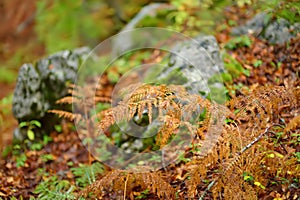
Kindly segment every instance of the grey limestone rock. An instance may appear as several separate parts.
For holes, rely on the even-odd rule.
[[[251,19],[246,22],[245,25],[240,26],[232,29],[232,34],[237,35],[252,34],[254,33],[259,34],[268,23],[268,17],[266,13],[258,13]]]
[[[262,39],[267,40],[269,43],[274,44],[281,44],[286,42],[297,35],[297,33],[300,33],[300,23],[296,23],[292,24],[288,21],[282,18],[278,19],[271,19],[269,15],[267,13],[261,12],[263,13],[259,13],[252,18],[243,25],[232,29],[232,34],[235,35],[253,34],[257,36]]]
[[[88,55],[91,49],[84,47],[71,51],[67,50],[53,54],[46,58],[40,60],[35,64],[25,64],[21,66],[17,80],[13,98],[13,113],[16,119],[20,122],[22,121],[39,120],[46,116],[48,110],[53,108],[56,100],[67,94],[67,82],[74,82],[76,78],[78,69],[81,64],[83,57]]]
[[[185,41],[178,44],[171,50],[172,52],[169,61],[168,66],[159,66],[149,70],[148,77],[145,79],[154,80],[156,83],[182,85],[185,86],[188,91],[193,94],[204,94],[204,96],[208,95],[211,91],[213,86],[219,87],[223,83],[217,84],[210,84],[209,81],[212,77],[224,71],[223,61],[222,61],[218,45],[216,39],[212,36],[198,36],[197,38]]]
[[[298,34],[296,33],[300,33],[300,23],[290,24],[287,20],[283,19],[279,19],[281,20],[275,21],[268,26],[267,27],[263,36],[263,37],[271,43],[274,44],[282,44],[288,41],[292,38],[293,38]]]

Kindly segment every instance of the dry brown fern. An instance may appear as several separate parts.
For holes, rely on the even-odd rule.
[[[68,94],[64,97],[56,101],[56,105],[67,105],[72,106],[72,111],[58,109],[54,110],[49,110],[48,112],[56,114],[60,117],[78,123],[82,121],[85,122],[89,120],[91,121],[95,121],[94,118],[99,116],[92,116],[91,113],[97,103],[103,103],[107,102],[110,103],[111,99],[110,94],[112,90],[112,87],[108,85],[105,81],[104,83],[102,79],[98,80],[98,85],[97,83],[97,79],[92,80],[84,86],[82,86],[71,84],[69,85]],[[106,84],[104,86],[99,83]]]
[[[300,126],[300,115],[295,117],[291,120],[290,121],[285,128],[285,130],[283,131],[288,132],[293,130],[297,127]]]
[[[282,86],[278,86],[274,87],[268,86],[270,87],[258,87],[251,93],[247,97],[243,96],[234,98],[228,102],[228,105],[231,110],[237,110],[236,118],[243,121],[253,121],[257,123],[261,126],[265,126],[269,122],[275,122],[272,120],[276,118],[279,112],[279,108],[284,105],[289,104],[293,107],[295,104],[295,97],[292,91],[287,89]]]
[[[123,100],[119,102],[116,106],[102,112],[102,119],[99,125],[100,132],[103,133],[112,125],[120,121],[129,121],[135,116],[141,116],[146,109],[149,119],[149,123],[151,123],[153,118],[153,108],[158,110],[158,115],[156,119],[160,121],[162,124],[158,130],[156,137],[156,143],[162,148],[167,145],[172,136],[178,133],[178,131],[183,131],[180,128],[184,127],[186,132],[191,135],[192,138],[198,138],[200,145],[198,145],[199,151],[198,157],[205,157],[211,150],[218,140],[225,117],[228,111],[228,109],[219,105],[214,104],[198,95],[188,93],[182,86],[172,85],[160,85],[158,86],[146,84],[136,84],[124,89],[127,93],[123,94]],[[102,188],[103,184],[107,184],[104,178],[104,180],[94,187]],[[205,164],[201,166],[205,168]],[[207,163],[211,161],[210,159]]]
[[[60,110],[49,110],[48,112],[56,114],[61,118],[63,118],[73,122],[78,122],[82,120],[82,115],[80,114],[76,114],[71,112]]]
[[[241,196],[245,199],[256,199],[258,193],[261,188],[250,181],[244,181],[243,172],[251,174],[257,183],[265,186],[269,183],[264,174],[276,175],[278,169],[287,176],[293,178],[298,174],[288,174],[292,171],[300,174],[300,166],[292,152],[287,148],[285,153],[279,153],[267,136],[273,135],[278,131],[288,132],[295,129],[299,124],[299,116],[294,117],[284,128],[278,123],[282,123],[282,112],[291,114],[291,110],[299,109],[300,94],[298,90],[281,87],[258,87],[247,96],[236,97],[228,103],[229,110],[204,99],[197,95],[189,94],[183,87],[174,85],[160,85],[138,84],[127,87],[122,100],[117,105],[102,112],[99,127],[101,133],[107,131],[110,126],[121,121],[128,121],[136,117],[141,117],[146,112],[150,124],[155,120],[161,121],[161,125],[158,130],[155,142],[162,148],[169,143],[173,135],[177,134],[181,127],[185,127],[186,132],[198,139],[193,142],[200,151],[194,153],[193,161],[187,164],[188,172],[184,178],[190,177],[185,183],[188,190],[186,196],[193,199],[196,195],[204,197],[210,190],[214,198],[227,199],[235,199]],[[174,199],[175,190],[156,173],[137,173],[121,170],[113,170],[80,193],[80,196],[88,197],[90,192],[98,198],[125,198],[134,199],[134,193],[148,189],[159,199]],[[223,120],[228,116],[232,118],[224,125]],[[210,185],[203,183],[205,179],[210,181]],[[269,156],[274,154],[276,159]],[[199,115],[203,115],[200,121]],[[211,172],[217,169],[217,173]]]
[[[260,169],[265,163],[264,159],[269,156],[266,152],[276,152],[273,143],[268,141],[268,137],[262,138],[269,134],[274,134],[275,131],[283,131],[282,127],[272,130],[273,126],[272,124],[281,122],[279,118],[279,114],[285,111],[298,109],[298,102],[299,96],[295,96],[294,89],[290,89],[283,87],[259,87],[247,96],[242,96],[232,99],[228,104],[229,108],[236,113],[232,118],[229,124],[225,125],[220,139],[215,147],[205,157],[195,157],[195,159],[190,165],[190,180],[187,181],[189,197],[194,197],[197,193],[202,195],[202,200],[210,189],[213,193],[214,198],[234,199],[238,196],[248,199],[254,199],[258,197],[255,194],[259,188],[251,183],[246,183],[242,175],[242,171],[247,171],[252,173],[258,183],[266,184],[267,179],[263,178],[266,169]],[[218,166],[219,173],[215,174],[215,178],[211,178],[211,183],[207,185],[207,189],[201,192],[196,190],[199,186],[204,187],[202,181],[207,178],[207,174],[210,166]],[[285,162],[289,163],[287,167],[282,167],[283,162],[270,164],[275,171],[279,168],[275,167],[280,165],[280,169],[284,169],[285,173],[288,173],[288,168],[298,166],[295,162],[295,158],[291,153],[287,153]],[[293,127],[298,119],[297,117],[289,123],[292,123],[287,127]],[[245,150],[251,147],[250,151]],[[238,187],[233,186],[231,185],[238,185]],[[259,140],[260,144],[256,144]]]
[[[168,142],[172,135],[176,134],[180,127],[185,127],[192,137],[197,136],[203,140],[207,135],[211,141],[216,139],[213,134],[208,135],[208,129],[213,129],[214,120],[221,120],[215,118],[223,118],[216,115],[223,115],[217,112],[227,109],[223,107],[222,109],[203,98],[198,95],[190,94],[181,86],[175,85],[160,85],[158,86],[146,84],[138,84],[125,89],[128,93],[124,95],[123,100],[119,102],[117,106],[113,107],[102,112],[102,119],[99,125],[100,132],[104,132],[112,125],[118,122],[131,120],[136,115],[140,117],[146,110],[149,120],[149,125],[153,120],[153,109],[158,109],[158,114],[157,119],[163,124],[158,131],[156,141],[161,147],[165,146]],[[200,114],[203,114],[203,120],[199,121],[197,120]],[[209,149],[209,145],[204,148]],[[203,154],[207,153],[203,150]],[[211,116],[215,117],[213,120]]]
[[[135,199],[134,194],[141,191],[149,190],[151,194],[160,199],[175,199],[175,191],[171,185],[162,179],[160,174],[152,172],[144,173],[135,173],[127,171],[121,170],[114,170],[109,172],[103,177],[99,180],[89,186],[79,193],[78,197],[104,199]]]

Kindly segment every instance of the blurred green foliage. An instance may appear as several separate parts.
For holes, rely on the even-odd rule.
[[[17,75],[15,71],[9,68],[0,68],[0,82],[7,83],[11,83],[15,81],[16,77],[16,75]]]
[[[225,48],[230,49],[235,49],[241,47],[250,47],[252,43],[251,39],[246,35],[242,35],[244,36],[240,36],[232,39],[225,44]]]
[[[40,40],[45,43],[46,49],[49,54],[60,50],[71,49],[93,41],[99,41],[100,36],[105,37],[109,35],[109,26],[112,26],[112,19],[113,10],[108,7],[107,5],[102,2],[96,1],[68,0],[55,0],[51,3],[47,1],[38,0],[36,6],[37,6],[36,27],[35,25],[36,31]]]
[[[247,76],[250,76],[250,71],[244,68],[243,68],[242,64],[238,61],[232,56],[229,54],[225,53],[224,56],[224,60],[225,60],[224,64],[225,68],[229,73],[232,77],[232,78],[236,78],[243,74]]]
[[[279,18],[283,18],[287,20],[292,23],[299,22],[300,22],[300,1],[298,0],[268,0],[270,1],[264,0],[260,0],[259,3],[261,4],[261,8],[267,11],[272,17]]]
[[[44,43],[48,54],[61,50],[74,48],[80,46],[88,45],[92,47],[111,35],[116,33],[124,26],[125,22],[134,16],[138,12],[139,8],[145,4],[149,3],[149,0],[132,1],[126,0],[122,1],[118,0],[108,1],[110,0],[91,0],[87,1],[81,0],[55,0],[49,1],[37,0],[36,7],[37,5],[36,23],[35,27],[39,40]]]
[[[46,1],[38,0],[36,4],[37,8],[36,21],[36,30],[39,40],[44,43],[48,54],[65,49],[71,49],[79,46],[86,45],[94,46],[106,38],[118,32],[143,6],[152,2],[149,0],[131,1],[125,0],[126,1],[114,0],[110,1],[106,0],[102,1],[92,0],[87,1],[79,0],[58,0]],[[200,1],[188,0],[171,0],[165,1],[174,7],[174,9],[166,9],[162,8],[158,9],[155,15],[150,15],[146,16],[139,22],[138,27],[147,27],[151,26],[158,27],[164,27],[183,32],[187,30],[188,34],[194,35],[200,32],[209,33],[215,32],[216,23],[221,20],[224,13],[223,10],[226,6],[233,4],[231,0],[204,0]],[[242,6],[247,3],[250,4],[252,0],[238,0],[235,4]]]
[[[120,31],[140,10],[144,6],[156,0],[90,0],[86,1],[82,0],[36,0],[35,29],[38,39],[45,47],[47,54],[63,50],[87,45],[93,47],[100,42],[112,35]],[[235,4],[241,7],[247,4],[257,10],[266,10],[276,17],[283,17],[293,22],[300,21],[300,2],[297,0],[240,0],[235,1],[227,0],[201,0],[197,1],[191,0],[168,0],[162,1],[174,6],[174,9],[159,9],[156,15],[150,15],[141,20],[137,27],[154,26],[165,27],[182,32],[184,32],[192,36],[201,33],[211,34],[216,32],[216,24],[221,22],[224,18],[224,11],[225,7]],[[16,52],[14,56],[9,59],[12,61],[6,61],[5,66],[11,66],[18,67],[24,62],[32,61],[32,48],[26,48],[25,51],[21,49]],[[9,71],[7,77],[0,76],[0,82],[13,82],[16,73]]]

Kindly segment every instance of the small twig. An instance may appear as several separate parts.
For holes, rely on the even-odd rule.
[[[237,161],[240,157],[239,156],[252,146],[262,138],[265,134],[269,132],[269,129],[275,126],[279,126],[282,127],[282,125],[278,124],[272,124],[271,126],[267,127],[263,133],[262,133],[251,142],[243,148],[242,149],[241,151],[237,153],[236,157],[234,158],[233,162]],[[211,188],[212,188],[222,175],[213,180],[208,186],[203,193],[199,199],[199,200],[203,200],[203,199]],[[229,165],[224,171],[223,174],[225,174],[232,166],[233,165]]]
[[[129,173],[128,173],[125,181],[124,192],[124,198],[122,199],[126,200],[126,196],[127,184],[129,177]]]

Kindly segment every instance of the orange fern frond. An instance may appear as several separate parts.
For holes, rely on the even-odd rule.
[[[71,112],[59,110],[50,110],[47,112],[57,114],[60,118],[64,118],[71,121],[75,121],[77,122],[82,120],[83,119],[81,115],[79,114],[75,114]]]
[[[293,130],[297,127],[300,126],[300,115],[295,117],[287,124],[287,125],[284,130],[285,132],[289,132]]]
[[[78,197],[89,197],[90,194],[92,194],[93,198],[100,198],[106,196],[117,196],[118,199],[128,199],[125,197],[129,197],[130,199],[134,199],[134,192],[138,187],[140,191],[149,190],[153,194],[159,199],[175,199],[175,191],[170,184],[163,180],[159,174],[152,172],[139,173],[137,172],[130,172],[122,170],[113,170],[105,175],[104,177],[94,183],[90,185],[81,192],[79,193]]]

